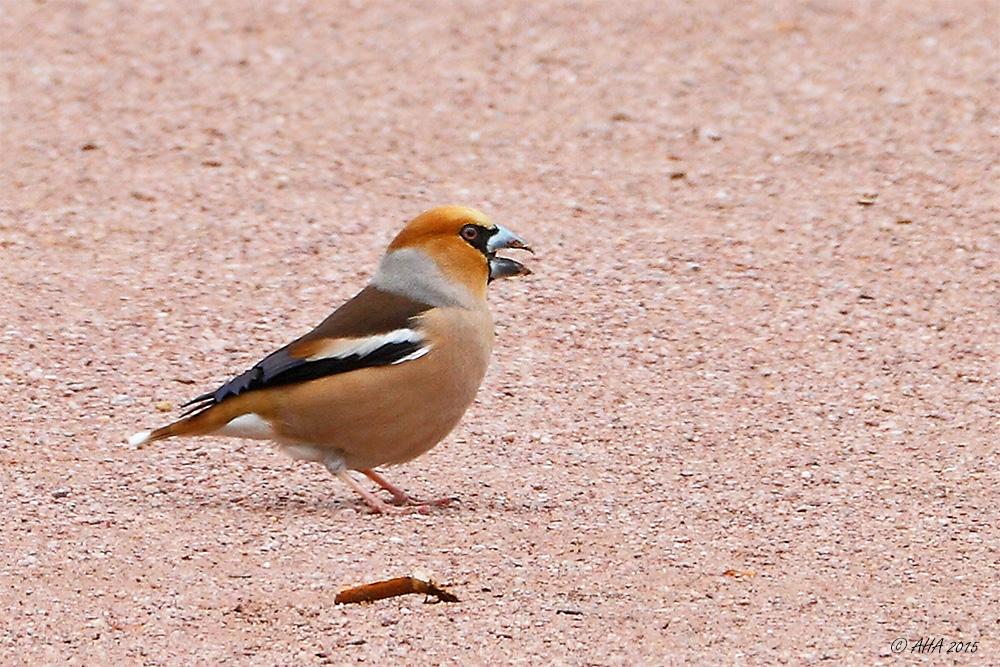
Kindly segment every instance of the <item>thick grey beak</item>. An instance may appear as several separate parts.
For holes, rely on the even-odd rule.
[[[511,231],[503,227],[498,225],[497,230],[490,238],[487,243],[487,251],[492,254],[501,249],[507,249],[514,248],[527,250],[533,254],[533,251],[526,241]]]
[[[528,275],[532,273],[529,269],[517,261],[504,257],[498,257],[494,254],[500,249],[522,249],[534,253],[528,243],[511,231],[498,225],[497,230],[489,239],[487,243],[487,249],[489,265],[489,281],[491,282],[496,279],[524,275]]]

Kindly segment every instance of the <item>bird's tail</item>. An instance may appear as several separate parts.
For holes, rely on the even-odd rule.
[[[128,437],[127,442],[133,448],[140,449],[155,441],[179,435],[195,435],[196,433],[190,432],[187,423],[188,419],[186,418],[170,424],[153,430],[146,430],[138,432]]]
[[[216,404],[157,429],[140,431],[130,436],[127,441],[130,446],[140,449],[153,442],[164,439],[179,436],[196,436],[209,434],[219,430],[234,418],[246,412],[244,405],[245,401],[235,400],[230,400],[222,403]]]

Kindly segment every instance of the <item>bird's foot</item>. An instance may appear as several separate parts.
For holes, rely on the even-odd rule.
[[[367,469],[360,471],[366,476],[391,494],[393,498],[393,505],[400,506],[425,507],[426,508],[446,505],[457,500],[455,497],[446,497],[430,500],[420,500],[408,494],[403,490],[386,480],[382,475],[371,469]]]
[[[432,507],[445,505],[457,499],[449,497],[427,501],[419,500],[410,496],[400,489],[390,483],[377,473],[371,470],[360,471],[390,493],[393,498],[392,504],[386,502],[381,498],[364,487],[345,470],[340,470],[333,473],[354,490],[375,513],[390,514],[410,514],[414,513],[429,514]]]

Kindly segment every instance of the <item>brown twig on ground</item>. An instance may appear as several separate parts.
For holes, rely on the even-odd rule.
[[[729,569],[722,573],[723,576],[727,576],[739,579],[753,578],[756,576],[756,572],[752,571],[745,571],[733,569]]]
[[[335,597],[335,604],[343,604],[369,602],[412,593],[418,593],[436,597],[438,602],[458,602],[458,598],[429,580],[425,581],[411,576],[405,576],[349,588],[341,591]]]

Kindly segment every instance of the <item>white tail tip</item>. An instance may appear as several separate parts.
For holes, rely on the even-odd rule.
[[[137,449],[142,448],[145,444],[149,442],[152,431],[148,430],[138,432],[129,437],[127,441],[130,446]]]

